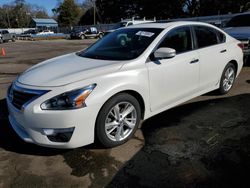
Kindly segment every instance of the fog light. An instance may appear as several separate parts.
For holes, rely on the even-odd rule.
[[[43,129],[43,134],[46,135],[49,140],[53,142],[69,142],[71,138],[75,128],[73,126],[73,128],[57,129]]]

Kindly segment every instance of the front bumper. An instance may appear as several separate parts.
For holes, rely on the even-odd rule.
[[[40,105],[45,99],[50,97],[48,93],[33,101],[24,108],[26,109],[19,110],[14,106],[7,97],[7,102],[9,113],[9,120],[12,127],[19,136],[26,142],[33,143],[42,146],[56,148],[75,148],[90,144],[94,142],[94,133],[95,121],[99,110],[98,105],[94,106],[89,106],[84,108],[72,110],[64,110],[60,111],[56,110],[41,110]],[[44,133],[43,129],[68,129],[74,127],[74,131],[71,138],[68,142],[52,142]]]

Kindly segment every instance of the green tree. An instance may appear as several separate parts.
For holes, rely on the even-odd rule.
[[[149,18],[165,19],[172,18],[182,17],[184,13],[183,10],[183,6],[185,2],[185,0],[96,0],[96,6],[99,13],[105,22],[107,23],[120,21],[122,17],[123,18],[139,17],[142,18],[144,17]]]
[[[9,27],[8,20],[8,18],[7,20],[8,14],[7,9],[1,8],[0,6],[0,28],[5,28]]]
[[[64,0],[55,11],[57,12],[58,16],[58,21],[60,26],[67,27],[71,27],[77,25],[80,19],[81,14],[81,10],[79,6],[78,6],[74,0]]]
[[[237,13],[242,12],[247,10],[247,3],[250,1],[248,0],[236,0],[238,1],[232,0],[219,0],[221,1],[213,0],[200,0],[200,14],[204,16],[209,15],[225,14],[232,13]]]
[[[30,5],[30,13],[29,11],[28,16],[29,14],[34,18],[49,18],[48,14],[47,13],[47,12],[44,7],[39,6],[35,5]]]
[[[122,0],[96,0],[96,7],[98,12],[101,16],[104,23],[110,23],[119,21],[123,16],[123,12],[120,9],[122,5]]]
[[[29,11],[28,6],[26,4],[25,0],[16,0],[14,4],[12,9],[10,11],[10,20],[12,27],[27,27],[29,19],[29,15],[27,14]]]
[[[29,27],[31,19],[34,17],[39,18],[47,18],[49,17],[45,9],[42,7],[35,5],[28,4],[24,1],[26,0],[17,0],[12,3],[8,4],[4,4],[1,8],[0,6],[0,27],[5,28],[10,28],[25,27]]]
[[[156,17],[157,19],[161,19],[178,18],[183,16],[183,6],[185,2],[184,0],[141,0],[139,1],[140,3],[139,7],[140,11],[140,17],[145,17],[149,18]]]
[[[200,9],[200,0],[186,0],[184,3],[184,8],[190,17],[191,16],[199,16],[200,12],[199,13]]]

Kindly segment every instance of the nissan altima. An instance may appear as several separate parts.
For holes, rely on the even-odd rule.
[[[112,147],[123,144],[132,137],[141,121],[205,93],[216,90],[222,94],[229,92],[241,70],[243,65],[243,55],[241,43],[216,27],[208,24],[196,22],[173,22],[169,23],[154,23],[137,25],[117,30],[103,38],[84,50],[47,60],[30,68],[23,73],[13,82],[8,91],[7,101],[9,112],[9,121],[15,131],[24,141],[48,147],[61,148],[76,148],[98,141],[106,147]]]

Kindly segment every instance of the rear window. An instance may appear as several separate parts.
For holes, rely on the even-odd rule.
[[[246,14],[248,15],[241,15],[233,17],[229,22],[228,21],[227,27],[249,27],[250,25],[250,14]]]

